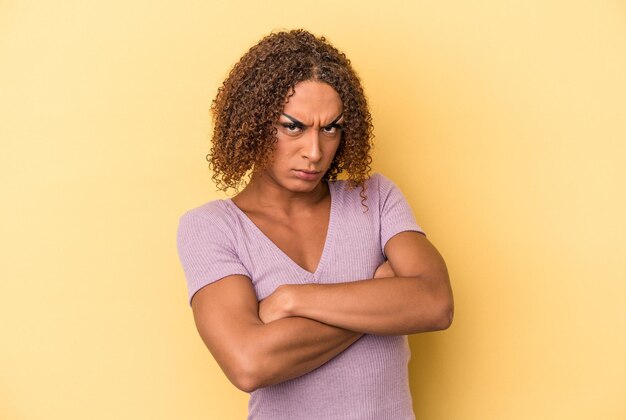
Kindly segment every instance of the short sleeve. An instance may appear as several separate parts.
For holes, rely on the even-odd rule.
[[[408,231],[414,231],[423,234],[425,233],[415,220],[412,210],[399,188],[391,181],[385,177],[379,174],[377,176],[378,180],[380,221],[381,231],[381,245],[383,253],[386,244],[392,237],[401,232]]]
[[[230,275],[243,275],[250,276],[247,270],[238,257],[236,250],[236,240],[226,221],[218,217],[214,218],[195,214],[191,211],[185,214],[180,218],[177,235],[177,245],[179,257],[186,276],[189,304],[197,291],[203,287]]]

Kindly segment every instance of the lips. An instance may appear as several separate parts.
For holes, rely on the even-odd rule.
[[[295,176],[303,180],[311,181],[317,179],[321,171],[317,171],[300,169],[294,169]]]

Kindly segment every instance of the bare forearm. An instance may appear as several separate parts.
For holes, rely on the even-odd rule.
[[[315,320],[299,317],[291,317],[282,319],[266,324],[257,325],[249,331],[239,353],[239,365],[244,368],[244,374],[231,379],[237,386],[249,392],[255,389],[275,384],[301,376],[321,366],[342,352],[361,337],[362,333],[357,333],[344,329],[324,324]]]
[[[259,316],[265,322],[294,316],[308,318],[352,331],[375,334],[400,335],[445,329],[451,324],[453,313],[453,297],[446,266],[440,254],[424,236],[414,232],[401,232],[390,239],[384,248],[389,260],[377,268],[372,279],[341,283],[333,283],[331,279],[323,284],[287,285],[280,286],[274,293],[260,303]]]
[[[285,316],[302,316],[347,329],[366,333],[399,335],[446,329],[452,321],[453,313],[453,298],[447,270],[444,260],[435,248],[424,236],[414,232],[401,232],[390,239],[385,246],[385,252],[388,258],[387,262],[378,267],[372,279],[334,284],[330,282],[320,284],[284,286],[267,305],[270,315],[279,318]],[[279,303],[273,307],[271,303]],[[260,308],[266,310],[265,305]]]
[[[253,321],[239,330],[226,331],[220,342],[211,342],[205,341],[211,352],[228,378],[235,386],[243,391],[248,392],[301,376],[321,366],[346,349],[360,338],[362,334],[329,325],[310,319],[298,317],[289,317],[265,324]]]
[[[365,333],[398,335],[446,329],[451,320],[451,293],[448,287],[438,282],[416,277],[393,277],[334,284],[317,284],[290,286],[283,291],[287,294],[284,315],[305,317],[342,328]]]
[[[192,302],[196,326],[203,340],[230,381],[241,390],[249,392],[256,389],[300,376],[322,365],[343,351],[359,338],[361,334],[321,323],[310,319],[294,317],[273,322],[263,321],[259,318],[259,305],[249,279],[244,276],[234,275],[207,286],[197,292]]]

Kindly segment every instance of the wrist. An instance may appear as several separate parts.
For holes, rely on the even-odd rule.
[[[308,284],[286,284],[279,287],[277,290],[280,294],[280,307],[282,314],[281,318],[285,318],[295,316],[301,316],[299,309],[301,308],[302,297]]]
[[[313,294],[318,285],[314,284],[303,284],[299,285],[290,285],[287,289],[288,295],[286,311],[288,312],[288,316],[308,317],[310,314],[307,313],[308,304],[310,304],[313,298]]]

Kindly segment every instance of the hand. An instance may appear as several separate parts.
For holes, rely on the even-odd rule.
[[[291,293],[296,286],[292,285],[280,285],[270,296],[259,302],[259,317],[262,322],[266,324],[280,319],[290,317],[289,309],[293,306],[292,293]]]
[[[374,278],[381,278],[396,277],[396,275],[389,261],[387,260],[376,268],[374,275]]]

